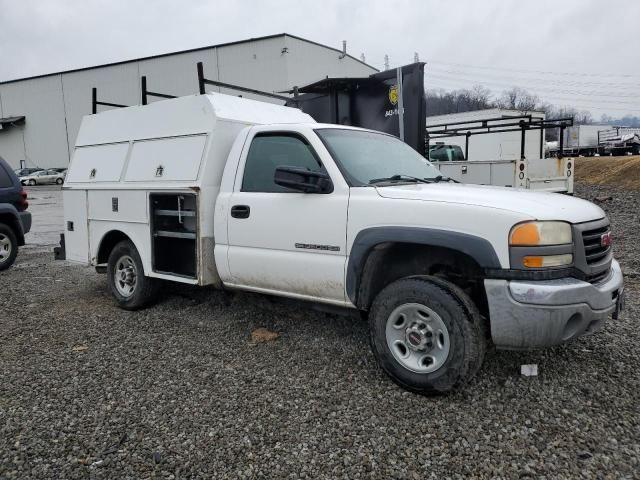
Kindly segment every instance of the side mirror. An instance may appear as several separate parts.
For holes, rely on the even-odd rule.
[[[301,192],[306,193],[319,193],[324,194],[333,192],[333,185],[330,178],[326,173],[311,171],[305,168],[288,166],[278,166],[275,170],[274,177],[274,181],[277,185]]]

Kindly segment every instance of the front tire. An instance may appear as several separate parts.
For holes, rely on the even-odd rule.
[[[62,178],[57,178],[59,179],[56,179],[55,183],[58,185],[62,185],[64,181],[63,180]]]
[[[18,251],[18,241],[12,228],[4,224],[0,224],[0,271],[5,270],[12,266],[15,261]]]
[[[36,185],[36,181],[34,180],[30,180],[27,182],[29,186],[34,186]]]
[[[109,254],[107,273],[108,282],[115,302],[119,307],[128,310],[137,310],[145,307],[153,303],[157,296],[158,284],[156,280],[145,276],[141,259],[137,250],[131,241],[125,240],[117,244]]]
[[[479,312],[469,297],[459,287],[438,278],[425,276],[405,278],[392,283],[382,290],[375,299],[370,312],[370,341],[373,352],[381,368],[401,387],[419,394],[431,395],[449,392],[466,383],[478,370],[484,358],[486,342]]]

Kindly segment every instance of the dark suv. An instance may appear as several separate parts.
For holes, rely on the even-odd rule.
[[[18,178],[5,161],[0,156],[0,271],[7,269],[14,263],[19,247],[25,244],[25,235],[31,229],[31,214],[26,211],[28,207],[27,196]]]

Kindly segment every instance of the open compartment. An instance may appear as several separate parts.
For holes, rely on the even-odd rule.
[[[197,199],[195,194],[175,193],[150,194],[151,215],[152,257],[153,270],[157,272],[183,276],[194,278],[197,276]]]

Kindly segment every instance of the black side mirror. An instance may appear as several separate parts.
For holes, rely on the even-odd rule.
[[[311,171],[305,168],[288,166],[279,166],[275,169],[274,178],[274,184],[304,193],[319,193],[324,194],[333,192],[333,185],[330,178],[326,173]]]

